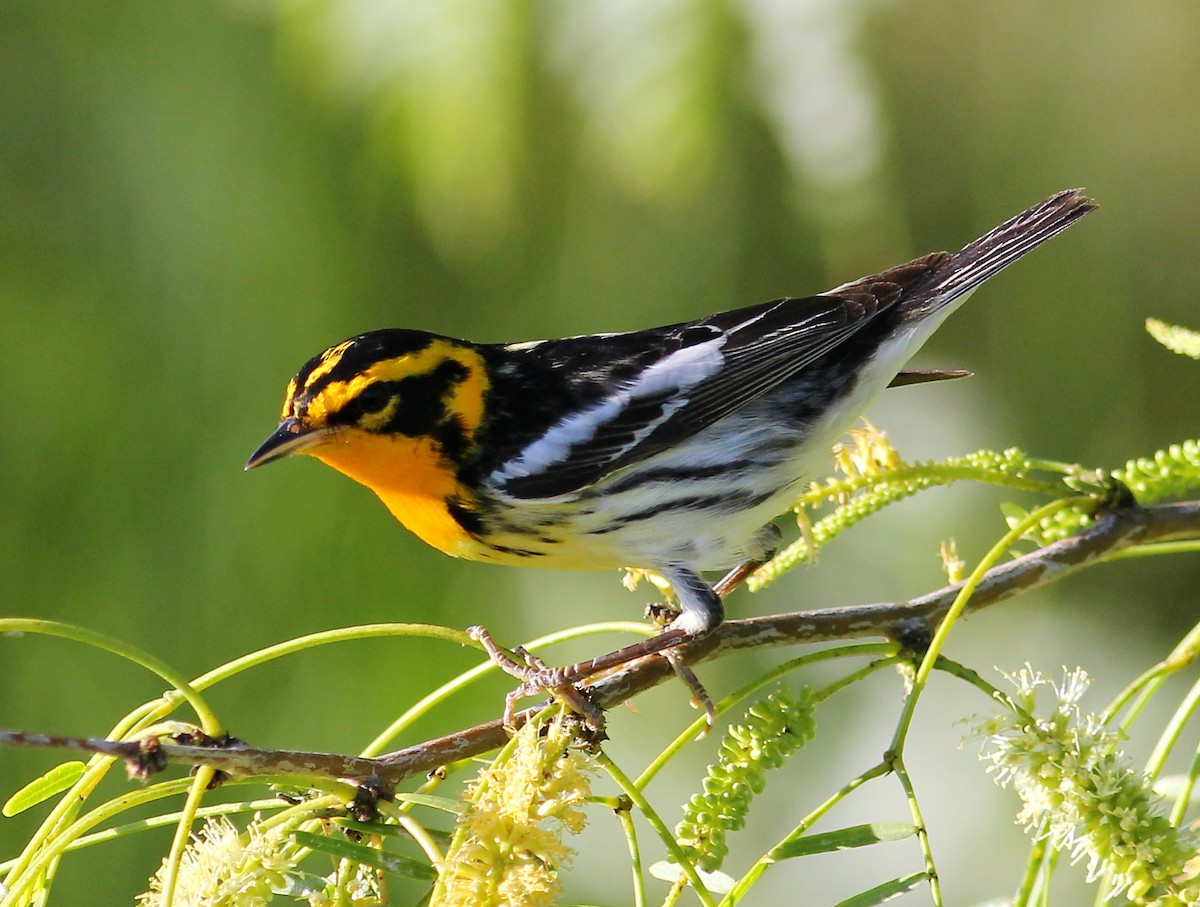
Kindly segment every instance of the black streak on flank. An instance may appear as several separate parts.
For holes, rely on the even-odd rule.
[[[776,493],[775,488],[765,491],[756,493],[733,491],[720,494],[686,496],[663,502],[648,508],[621,516],[608,524],[592,531],[592,534],[601,535],[619,530],[630,523],[646,520],[664,513],[676,511],[692,511],[704,513],[750,509],[766,501]]]
[[[626,476],[602,486],[599,492],[604,495],[617,494],[650,483],[676,484],[715,478],[734,477],[749,470],[770,464],[764,464],[758,459],[742,458],[714,465],[698,467],[685,466],[669,467],[657,467],[633,472]]]
[[[520,557],[538,557],[545,556],[546,552],[537,551],[529,549],[515,548],[502,545],[489,545],[492,549],[500,553]]]
[[[450,515],[461,528],[470,535],[477,538],[482,534],[484,526],[482,518],[478,512],[464,506],[460,501],[449,501],[446,506]]]

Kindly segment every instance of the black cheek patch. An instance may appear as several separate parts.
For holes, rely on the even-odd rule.
[[[448,359],[426,374],[409,376],[395,383],[399,397],[399,407],[383,431],[415,437],[428,436],[437,441],[446,455],[452,458],[464,449],[467,443],[466,430],[460,417],[448,409],[447,404],[454,387],[465,379],[469,372],[466,366],[456,360]]]
[[[327,421],[330,426],[355,427],[363,417],[372,415],[385,409],[390,401],[402,386],[403,382],[395,381],[380,381],[370,385],[359,395],[349,400],[338,410],[329,414]]]

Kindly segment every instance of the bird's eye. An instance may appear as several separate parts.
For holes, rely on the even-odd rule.
[[[382,411],[387,405],[392,396],[387,388],[379,383],[373,383],[364,388],[358,395],[355,400],[357,407],[362,414],[373,414]]]

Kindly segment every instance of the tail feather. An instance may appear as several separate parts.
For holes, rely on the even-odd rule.
[[[1070,189],[1058,193],[1041,203],[1010,219],[949,257],[945,265],[930,275],[926,286],[908,294],[901,304],[910,318],[921,318],[962,298],[984,281],[1057,234],[1096,208],[1096,204],[1079,189]]]

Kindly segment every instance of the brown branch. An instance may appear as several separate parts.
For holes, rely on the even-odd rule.
[[[212,766],[233,775],[292,774],[371,781],[389,790],[410,776],[495,749],[508,739],[498,719],[372,759],[334,754],[256,749],[240,742],[218,747],[164,743],[155,749],[155,758],[184,764]],[[1080,533],[989,570],[966,607],[971,613],[1019,594],[1049,584],[1138,544],[1200,539],[1200,505],[1199,501],[1143,507],[1131,506],[1100,513],[1093,524]],[[741,650],[873,636],[905,641],[928,639],[958,593],[959,585],[952,585],[909,601],[822,609],[727,621],[708,637],[689,646],[681,655],[687,665]],[[651,656],[589,686],[589,698],[604,711],[674,676],[665,659]],[[145,756],[143,743],[0,732],[0,745],[66,748],[118,756],[138,766]],[[517,714],[518,723],[526,719],[533,709]]]

